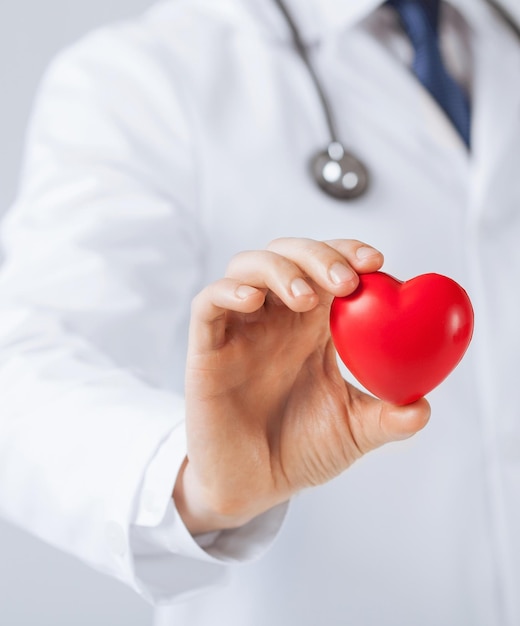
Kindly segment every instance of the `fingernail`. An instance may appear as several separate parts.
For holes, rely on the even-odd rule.
[[[291,291],[294,297],[306,296],[314,294],[313,290],[303,278],[297,278],[292,281],[291,286]]]
[[[246,285],[240,285],[236,290],[235,292],[236,296],[240,299],[245,299],[254,294],[258,291],[256,288]]]
[[[355,277],[355,274],[350,268],[338,262],[332,265],[329,270],[329,275],[332,282],[336,284],[340,284],[352,281]]]
[[[372,256],[375,256],[379,254],[378,251],[373,248],[367,246],[363,246],[359,248],[358,248],[356,252],[356,257],[360,260],[364,260]]]

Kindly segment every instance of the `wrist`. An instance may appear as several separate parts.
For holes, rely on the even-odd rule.
[[[239,514],[226,510],[226,505],[208,505],[209,498],[204,497],[202,489],[194,474],[192,467],[186,458],[179,471],[172,496],[177,510],[189,532],[193,535],[201,534],[240,527],[250,521],[255,515]]]

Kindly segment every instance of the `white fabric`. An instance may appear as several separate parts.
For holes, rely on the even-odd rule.
[[[288,41],[287,28],[273,4],[264,0],[179,0],[161,4],[138,20],[100,30],[57,58],[43,82],[31,127],[20,195],[3,228],[7,260],[0,276],[0,512],[45,540],[126,582],[157,603],[177,602],[158,610],[156,623],[197,626],[354,624],[358,626],[511,626],[520,623],[520,501],[520,418],[514,391],[517,383],[519,239],[520,80],[519,43],[481,0],[455,0],[472,33],[473,154],[469,156],[454,129],[401,62],[376,40],[364,20],[377,5],[377,1],[293,0],[292,5],[332,104],[342,138],[371,168],[370,192],[352,206],[325,198],[308,177],[306,162],[328,139],[323,113],[308,75]],[[431,394],[432,422],[418,437],[374,452],[332,483],[296,497],[280,531],[286,508],[274,509],[238,531],[191,539],[175,511],[169,495],[185,451],[183,428],[183,365],[190,298],[206,283],[220,276],[234,251],[263,247],[273,236],[356,237],[379,247],[386,255],[385,269],[403,279],[428,271],[448,274],[468,289],[476,311],[476,335],[466,358],[445,383]]]

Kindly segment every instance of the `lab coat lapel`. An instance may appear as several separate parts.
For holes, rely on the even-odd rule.
[[[503,23],[501,19],[497,18],[481,26],[481,31],[475,35],[481,39],[480,45],[475,47],[475,66],[472,137],[474,161],[475,188],[478,195],[484,197],[484,190],[492,184],[497,167],[499,167],[505,151],[511,148],[512,138],[517,135],[520,124],[520,43],[516,37]],[[489,29],[500,30],[499,35],[490,36]]]

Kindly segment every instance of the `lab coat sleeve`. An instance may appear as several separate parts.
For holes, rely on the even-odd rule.
[[[185,454],[182,388],[171,381],[180,380],[190,299],[200,287],[206,241],[197,216],[197,184],[190,127],[175,70],[175,60],[158,50],[144,28],[130,24],[97,32],[56,58],[43,80],[30,127],[19,196],[3,225],[4,264],[0,276],[0,514],[40,538],[135,588],[152,602],[170,602],[226,580],[225,562],[254,558],[269,545],[283,520],[283,507],[272,511],[239,530],[192,540],[174,508],[171,497],[175,476]]]

